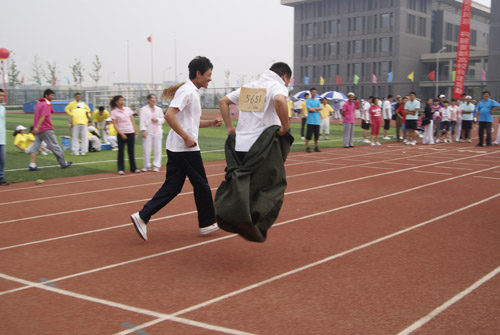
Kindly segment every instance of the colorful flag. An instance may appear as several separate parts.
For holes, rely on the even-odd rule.
[[[320,77],[320,85],[324,85],[325,81],[323,77],[321,75]]]
[[[339,85],[342,83],[341,77],[337,75],[336,78],[336,84]]]
[[[453,78],[454,83],[453,92],[453,98],[459,99],[464,91],[464,83],[470,55],[470,39],[471,31],[470,27],[471,15],[471,6],[472,0],[463,0],[462,4],[461,21],[459,30],[456,63]]]
[[[485,81],[486,81],[486,72],[483,68],[482,73],[482,79],[480,80]]]
[[[68,76],[66,76],[66,80],[68,84],[69,86],[70,84],[70,80]]]
[[[428,76],[431,81],[435,81],[435,71],[433,71],[429,73]]]
[[[56,78],[54,74],[53,76],[52,85],[55,86],[56,84]]]
[[[22,75],[21,82],[21,84],[24,84],[24,75]],[[484,71],[484,70],[483,69],[483,71]]]
[[[157,84],[154,84],[154,89],[157,90]]]
[[[387,82],[392,82],[393,80],[393,72],[389,72],[388,75]]]
[[[162,87],[164,90],[166,88],[166,84],[167,83],[163,82]]]
[[[149,90],[150,88],[149,84],[147,82],[146,87],[146,89]]]
[[[151,43],[152,41],[152,35],[151,35],[147,37],[147,41]]]
[[[413,83],[414,79],[414,72],[412,72],[408,75],[408,79],[410,79]]]
[[[372,83],[376,83],[375,84],[377,83],[377,78],[375,74],[373,74],[372,77]]]
[[[36,82],[41,86],[42,85],[41,80],[40,78],[37,78]]]
[[[353,81],[355,85],[359,85],[358,84],[360,78],[359,76],[355,74],[353,78]]]
[[[304,78],[304,84],[307,85],[309,84],[309,78],[310,77],[306,76]]]
[[[456,75],[456,71],[452,71],[452,81],[455,81]]]

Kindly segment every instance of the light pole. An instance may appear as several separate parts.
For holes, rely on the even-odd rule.
[[[163,82],[165,82],[165,75],[166,71],[170,70],[171,69],[173,68],[171,67],[169,67],[163,71]]]
[[[439,59],[440,53],[446,50],[447,48],[448,47],[444,47],[437,52],[436,63],[436,87],[435,96],[437,99],[439,92],[438,94],[438,90],[439,84],[438,86],[439,80]]]

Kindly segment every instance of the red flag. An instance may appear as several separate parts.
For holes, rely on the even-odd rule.
[[[470,32],[471,10],[471,0],[463,0],[461,19],[461,22],[459,31],[457,53],[455,72],[455,76],[453,92],[453,98],[459,99],[464,91],[464,83],[468,65],[470,53]]]
[[[53,76],[53,80],[52,85],[55,86],[56,84],[56,78],[54,74]]]
[[[147,41],[150,42],[152,42],[152,36],[151,35],[147,37]]]
[[[21,82],[21,84],[24,84],[24,75],[22,75]]]
[[[343,82],[342,81],[340,77],[340,76],[337,75],[336,78],[336,84],[339,85]]]
[[[435,81],[435,71],[433,71],[429,73],[428,76],[431,81]]]

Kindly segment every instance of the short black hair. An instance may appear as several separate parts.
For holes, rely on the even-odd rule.
[[[414,92],[410,92],[409,95],[413,94],[416,95],[416,93]]]
[[[312,90],[317,91],[317,89],[313,87],[313,88],[310,89],[310,91],[314,91]]]
[[[191,61],[188,66],[189,72],[189,79],[195,79],[197,71],[199,71],[202,75],[209,69],[213,69],[213,65],[208,58],[202,56],[198,56],[192,60]]]
[[[393,95],[388,95],[387,99],[389,99],[393,98]]]
[[[78,96],[76,95],[80,95],[82,94],[78,92],[74,94],[74,97]]]
[[[442,102],[445,103],[449,104],[449,102],[450,101],[446,100]]]
[[[147,97],[148,101],[150,99],[154,96],[156,97],[156,95],[154,94],[148,94]]]
[[[483,91],[482,94],[483,96],[486,92],[487,93],[490,95],[492,94],[488,91]]]
[[[0,88],[0,92],[4,92],[4,90]]]
[[[439,102],[439,99],[433,99],[433,102]]]
[[[103,110],[104,112],[104,108],[105,107],[101,106],[97,109],[102,112]]]
[[[51,94],[55,94],[55,93],[54,91],[50,89],[46,89],[43,94],[44,97]]]
[[[305,98],[305,96],[309,96],[310,94],[309,93],[305,93],[304,96]]]
[[[271,67],[270,70],[274,72],[279,76],[281,77],[284,75],[288,75],[291,79],[292,75],[292,71],[289,65],[283,62],[276,62],[278,63],[274,63]]]

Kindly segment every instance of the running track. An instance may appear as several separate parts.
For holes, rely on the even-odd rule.
[[[203,237],[198,234],[192,188],[188,181],[180,195],[155,216],[149,227],[147,243],[139,239],[129,220],[130,213],[136,211],[153,195],[164,179],[164,173],[119,176],[107,174],[49,180],[38,187],[30,183],[16,184],[0,190],[0,313],[2,332],[13,334],[452,334],[500,334],[500,151],[459,144],[407,147],[395,143],[378,147],[336,148],[310,154],[300,152],[292,153],[286,163],[288,182],[284,207],[265,244],[251,243],[222,231]],[[223,178],[224,161],[204,164],[214,192]]]

